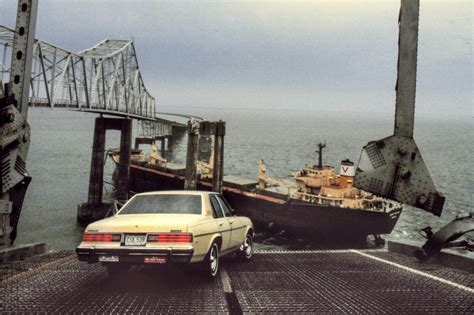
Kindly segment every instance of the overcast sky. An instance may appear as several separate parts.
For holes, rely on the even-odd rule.
[[[193,113],[198,113],[200,108],[214,108],[247,109],[252,108],[311,111],[321,110],[394,113],[397,53],[399,1],[311,1],[305,2],[285,1],[281,2],[207,1],[142,1],[108,0],[54,1],[40,0],[37,28],[37,37],[72,51],[79,51],[91,46],[105,38],[134,38],[143,77],[148,90],[156,97],[159,110],[181,112],[193,108]],[[440,1],[422,0],[420,11],[419,56],[416,115],[444,115],[448,113],[469,116],[473,115],[472,103],[473,75],[472,52],[473,10],[471,1]],[[0,0],[0,24],[14,27],[17,0]]]

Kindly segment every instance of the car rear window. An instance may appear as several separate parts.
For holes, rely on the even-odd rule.
[[[161,214],[201,214],[201,196],[197,195],[179,195],[146,195],[136,196],[125,206],[121,210],[118,214],[120,215],[127,214],[154,214],[152,213]]]

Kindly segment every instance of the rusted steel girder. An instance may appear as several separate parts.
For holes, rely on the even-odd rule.
[[[394,135],[375,141],[369,142],[362,151],[355,177],[354,186],[377,195],[411,205],[440,216],[442,211],[445,199],[444,195],[436,189],[419,150],[413,138],[415,103],[418,32],[419,6],[419,0],[402,0],[400,9],[399,36],[398,74],[396,90],[396,103]]]
[[[16,237],[16,230],[27,188],[31,180],[26,168],[26,162],[30,140],[30,128],[27,121],[28,101],[31,77],[32,60],[38,2],[34,0],[18,0],[16,31],[13,39],[10,78],[11,82],[3,88],[3,84],[0,80],[0,129],[0,162],[1,167],[0,186],[0,247],[12,245]],[[4,54],[8,53],[6,48]]]

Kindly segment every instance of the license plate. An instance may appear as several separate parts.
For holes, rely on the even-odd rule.
[[[119,257],[117,256],[99,256],[98,258],[99,262],[119,262]]]
[[[159,264],[165,264],[166,262],[166,258],[164,257],[145,257],[144,259],[144,263]]]
[[[141,235],[131,234],[129,235],[125,235],[125,246],[142,246],[146,244],[146,235]]]

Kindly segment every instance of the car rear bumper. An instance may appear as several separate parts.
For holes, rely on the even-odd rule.
[[[101,262],[108,263],[114,263],[145,264],[162,264],[185,263],[189,263],[193,255],[194,251],[192,247],[188,248],[181,248],[177,249],[171,248],[106,248],[84,247],[78,247],[76,251],[79,261],[83,261],[91,263]]]

